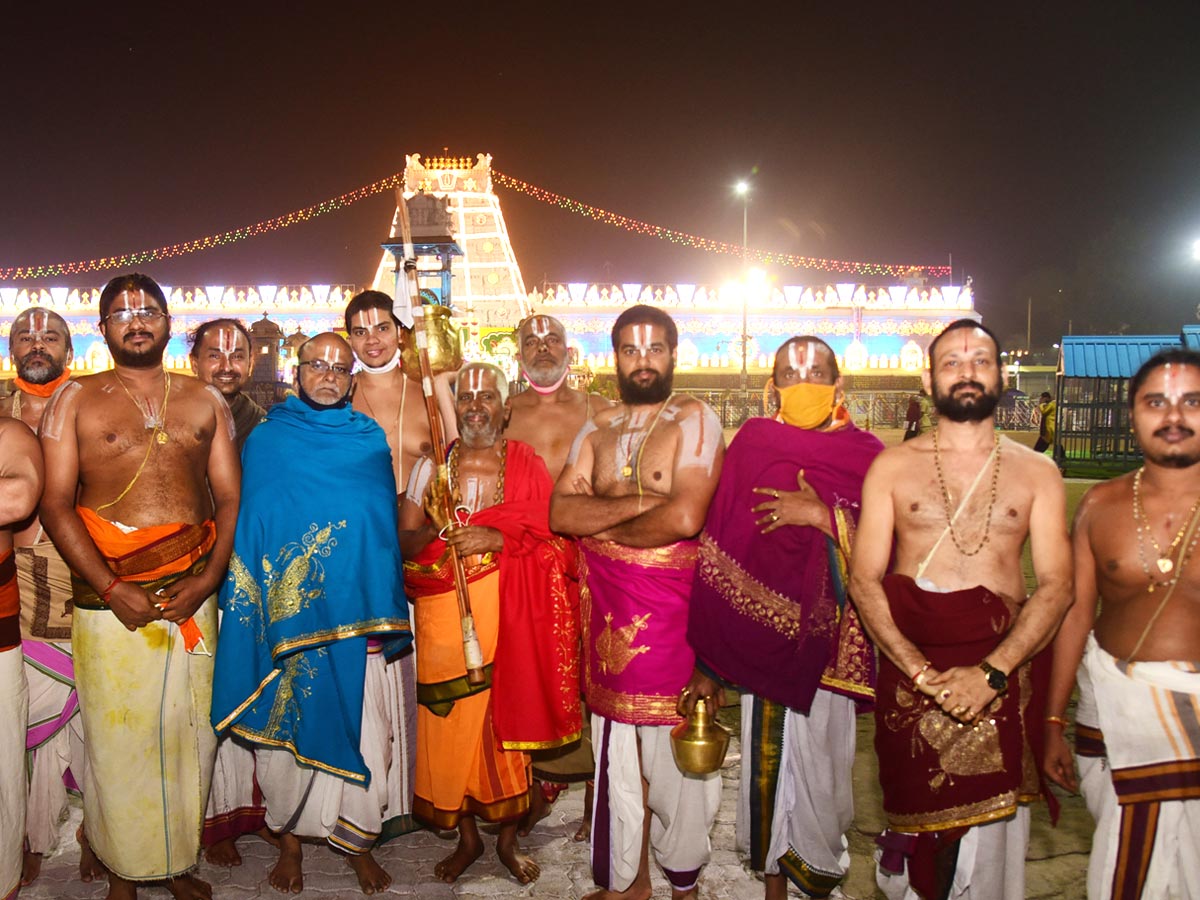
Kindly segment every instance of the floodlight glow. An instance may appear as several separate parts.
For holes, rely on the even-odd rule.
[[[736,183],[733,190],[740,196],[744,196],[748,194],[749,190],[749,182],[742,180]]]

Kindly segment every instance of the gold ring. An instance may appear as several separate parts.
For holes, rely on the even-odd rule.
[[[780,496],[780,491],[777,489],[773,489],[772,492],[772,496],[777,500]]]
[[[779,519],[779,517],[777,513],[772,513],[770,521],[773,523],[777,522]]]
[[[951,694],[951,689],[945,689],[939,693],[939,700],[943,702],[949,698]]]

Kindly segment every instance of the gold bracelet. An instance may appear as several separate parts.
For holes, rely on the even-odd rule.
[[[1049,723],[1057,724],[1065,728],[1069,726],[1069,721],[1065,718],[1057,716],[1045,716],[1045,722]]]

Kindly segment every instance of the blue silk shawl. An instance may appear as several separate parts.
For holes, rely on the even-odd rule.
[[[299,763],[366,785],[370,776],[359,749],[368,637],[406,644],[412,642],[397,531],[396,491],[390,451],[383,430],[370,418],[347,408],[314,410],[295,397],[273,407],[248,438],[243,451],[242,493],[231,562],[219,599],[223,615],[215,661],[212,722],[218,733],[232,732],[254,745],[290,751]]]

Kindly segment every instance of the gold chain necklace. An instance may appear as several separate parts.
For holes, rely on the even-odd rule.
[[[460,492],[459,469],[459,452],[461,441],[456,441],[451,450],[449,458],[449,479],[455,508],[464,505]],[[493,496],[493,506],[503,504],[505,479],[507,446],[508,440],[504,438],[501,442],[500,455],[500,462],[497,481]]]
[[[1161,547],[1153,534],[1141,500],[1141,482],[1145,467],[1143,465],[1135,474],[1133,484],[1133,509],[1138,539],[1139,558],[1144,572],[1150,583],[1147,593],[1153,593],[1155,586],[1170,584],[1179,578],[1180,572],[1176,572],[1167,582],[1156,582],[1150,570],[1145,554],[1145,538],[1149,540],[1157,556],[1155,563],[1161,575],[1170,575],[1176,568],[1175,559],[1178,549],[1191,521],[1200,509],[1200,495],[1193,503],[1180,528],[1165,551]],[[1195,548],[1200,532],[1199,530],[1186,549],[1178,567],[1181,571]]]
[[[952,506],[951,498],[944,477],[940,456],[938,437],[938,429],[932,431],[935,467],[948,522],[948,529],[953,542],[962,555],[972,557],[978,554],[988,542],[992,515],[998,492],[998,476],[1000,468],[1000,441],[999,434],[995,434],[993,453],[994,459],[990,490],[990,497],[985,516],[985,523],[982,537],[978,545],[972,550],[968,551],[960,541],[954,527],[955,511]]]
[[[645,435],[639,443],[635,454],[632,449],[634,434],[629,433],[629,429],[632,424],[632,411],[627,408],[627,421],[618,437],[617,443],[618,449],[622,439],[627,437],[625,458],[627,463],[620,470],[623,478],[633,478],[636,472],[639,485],[639,496],[640,492],[640,464],[643,450],[663,411],[673,397],[672,391],[657,410]]]
[[[154,414],[151,410],[148,399],[143,405],[130,391],[118,372],[114,368],[113,373],[131,401],[143,416],[144,428],[152,430],[152,438],[160,444],[166,444],[170,438],[165,429],[165,418],[171,387],[171,376],[169,372],[165,372],[165,381],[163,403],[158,413]]]

